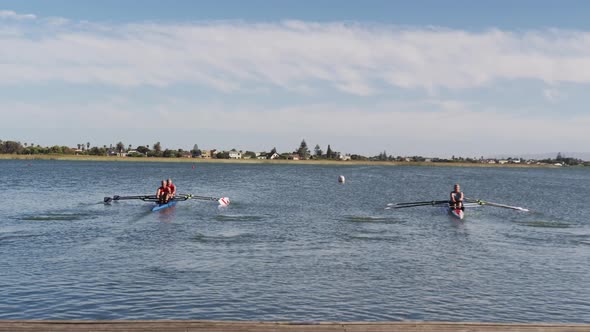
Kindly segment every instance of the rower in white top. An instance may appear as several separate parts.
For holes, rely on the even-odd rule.
[[[463,220],[464,214],[464,210],[465,208],[463,204],[464,199],[464,195],[461,189],[459,184],[455,184],[454,189],[450,194],[449,207],[449,211],[453,216]]]

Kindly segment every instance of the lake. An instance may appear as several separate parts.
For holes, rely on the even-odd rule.
[[[0,319],[185,319],[325,321],[457,321],[590,323],[590,168],[503,168],[233,164],[191,163],[89,162],[0,160],[0,183],[5,189],[0,215]],[[463,222],[452,218],[442,208],[428,207],[386,210],[387,203],[445,199],[457,181],[468,197],[530,208],[529,213],[486,206],[467,210]],[[215,202],[193,200],[179,203],[173,208],[153,213],[149,202],[125,201],[103,204],[104,196],[154,194],[162,179],[172,177],[180,193],[231,198],[232,204],[220,209]],[[346,176],[346,184],[338,184],[338,175]]]

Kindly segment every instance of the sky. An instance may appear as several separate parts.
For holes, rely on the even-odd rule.
[[[328,143],[334,151],[372,156],[384,151],[391,155],[445,157],[452,155],[470,157],[590,151],[590,113],[587,102],[590,85],[590,1],[377,1],[320,1],[260,0],[240,1],[60,0],[0,1],[0,140],[16,140],[30,144],[74,146],[89,141],[93,147],[112,144],[152,145],[159,140],[164,147],[190,149],[196,144],[203,149],[271,150],[294,151],[303,138],[312,149],[317,143],[325,151]]]

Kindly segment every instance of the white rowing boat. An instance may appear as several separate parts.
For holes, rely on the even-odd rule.
[[[512,206],[480,200],[475,200],[467,198],[463,204],[463,209],[452,209],[449,205],[449,201],[442,200],[422,201],[418,202],[398,203],[388,203],[386,209],[399,209],[416,207],[433,206],[438,206],[443,208],[452,216],[460,220],[463,220],[465,216],[465,208],[470,208],[486,206],[498,207],[503,208],[515,210],[525,212],[529,212],[529,210],[525,208]]]
[[[461,209],[460,208],[454,209],[450,207],[448,208],[450,215],[458,219],[462,220],[464,217],[464,211]]]

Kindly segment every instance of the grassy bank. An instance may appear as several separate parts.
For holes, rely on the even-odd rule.
[[[79,155],[62,155],[58,154],[38,155],[28,155],[0,154],[0,160],[50,160],[73,161],[112,162],[162,162],[185,163],[221,163],[244,164],[278,164],[321,165],[370,165],[377,166],[381,165],[392,166],[416,166],[445,167],[499,167],[522,168],[557,167],[552,165],[503,164],[505,165],[495,164],[465,163],[457,162],[405,162],[383,161],[356,161],[318,160],[284,160],[232,159],[211,159],[189,158],[162,158],[154,157],[144,158],[122,157],[97,156]]]

